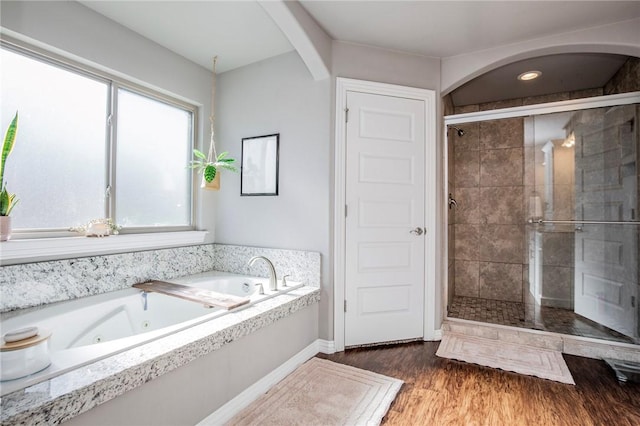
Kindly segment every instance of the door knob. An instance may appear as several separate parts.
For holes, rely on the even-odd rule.
[[[425,232],[422,228],[418,227],[410,231],[411,234],[420,236],[421,235]]]

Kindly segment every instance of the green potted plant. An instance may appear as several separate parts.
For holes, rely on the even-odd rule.
[[[230,171],[237,172],[237,168],[233,165],[235,159],[228,157],[228,152],[223,152],[215,157],[215,161],[213,161],[213,155],[210,159],[202,152],[194,148],[193,152],[196,160],[191,161],[190,168],[197,170],[198,173],[202,173],[203,177],[202,187],[209,189],[219,189],[219,176],[218,169],[225,169]]]
[[[0,233],[0,241],[5,241],[9,239],[11,231],[10,217],[10,213],[17,203],[16,194],[13,194],[8,191],[4,178],[5,167],[6,161],[14,146],[17,132],[18,120],[18,111],[14,117],[6,131],[3,142],[0,160]]]

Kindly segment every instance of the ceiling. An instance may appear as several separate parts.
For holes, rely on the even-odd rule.
[[[625,56],[609,54],[575,54],[550,55],[528,59],[512,63],[485,73],[451,92],[453,104],[459,106],[468,105],[556,93],[569,92],[587,89],[602,88],[629,58]],[[517,80],[517,76],[524,72],[534,70],[542,72],[541,76],[534,80],[526,81]]]
[[[640,1],[405,1],[348,1],[300,0],[301,4],[332,39],[434,57],[449,57],[546,36],[640,17]],[[259,3],[254,1],[107,1],[84,0],[80,3],[200,65],[212,70],[212,56],[218,55],[217,72],[224,72],[294,50],[293,46]],[[620,57],[575,57],[571,60],[557,56],[545,58],[544,64],[527,64],[550,70],[538,82],[536,88],[553,81],[563,87],[577,87],[576,74],[580,75],[579,82],[589,84],[611,74],[612,67],[620,65]],[[508,81],[504,75],[497,73],[495,83]],[[483,77],[482,86],[492,86],[488,75]],[[471,102],[458,95],[457,105]],[[479,99],[485,96],[479,93],[472,95]],[[510,75],[512,70],[506,69],[502,72]]]

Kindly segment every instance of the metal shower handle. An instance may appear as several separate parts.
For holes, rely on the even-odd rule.
[[[454,208],[452,207],[457,207],[457,201],[453,198],[451,193],[449,193],[448,200],[449,209]]]

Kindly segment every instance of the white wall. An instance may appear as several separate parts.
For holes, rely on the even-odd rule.
[[[30,2],[2,1],[0,20],[3,35],[7,35],[53,52],[62,56],[110,73],[116,76],[181,99],[201,107],[198,116],[198,146],[202,147],[203,139],[208,142],[208,119],[210,107],[211,75],[209,71],[76,2],[60,1]],[[214,198],[210,193],[199,194],[197,217],[198,228],[210,230],[209,241],[214,241],[214,222],[212,216],[201,214],[215,209]]]
[[[280,133],[279,164],[279,196],[240,196],[240,174],[225,172],[221,177],[221,189],[217,195],[216,226],[216,243],[318,251],[322,256],[322,289],[320,337],[330,336],[325,316],[329,309],[328,288],[331,284],[329,265],[330,172],[331,160],[330,155],[329,80],[315,82],[297,53],[292,52],[218,75],[216,112],[218,151],[230,151],[231,156],[241,161],[241,138]]]

